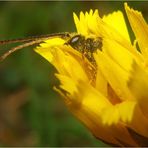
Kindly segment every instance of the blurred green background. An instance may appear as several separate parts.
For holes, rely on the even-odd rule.
[[[52,89],[58,82],[54,76],[55,70],[47,61],[33,51],[33,47],[29,47],[16,52],[0,63],[0,146],[106,146],[105,144],[95,139],[87,129],[68,111],[59,95]],[[75,31],[72,14],[75,11],[78,15],[80,11],[87,11],[91,9],[99,9],[100,15],[109,13],[119,9],[124,11],[123,2],[101,2],[97,1],[91,2],[79,1],[81,2],[71,1],[72,2],[64,1],[51,1],[47,2],[0,2],[0,40],[32,36],[33,35],[38,35],[61,32],[71,32]],[[131,2],[127,3],[136,9],[142,11],[146,19],[148,15],[148,2]],[[6,45],[0,47],[0,55],[6,51],[11,47],[16,45]]]

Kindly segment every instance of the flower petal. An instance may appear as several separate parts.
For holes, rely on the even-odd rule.
[[[76,27],[78,33],[85,36],[86,38],[89,37],[96,36],[100,36],[96,33],[98,33],[97,30],[98,26],[98,22],[97,20],[99,16],[98,11],[99,10],[95,10],[93,13],[93,9],[92,11],[91,9],[89,13],[85,13],[85,14],[82,12],[80,12],[80,20],[74,12],[73,14],[74,20]]]
[[[148,104],[148,92],[147,94],[148,88],[148,72],[143,69],[140,67],[135,63],[133,63],[132,68],[128,82],[128,86],[130,90],[137,100],[141,108],[141,109],[147,118],[148,118],[148,108],[147,110]]]
[[[125,37],[130,43],[130,38],[128,32],[125,21],[123,14],[121,11],[116,11],[118,12],[114,12],[108,15],[103,16],[103,18],[102,18],[104,22],[111,26],[116,30],[124,36],[122,37]]]
[[[136,103],[135,101],[124,101],[124,102],[117,104],[109,108],[106,108],[104,111],[104,115],[102,117],[103,123],[109,125],[120,123],[118,122],[121,121],[125,123],[131,122],[133,117],[134,110]]]
[[[97,31],[100,36],[104,39],[104,38],[113,40],[128,50],[139,59],[139,61],[143,62],[144,61],[142,56],[141,55],[137,50],[136,47],[132,46],[131,43],[127,37],[125,37],[127,33],[124,34],[121,30],[122,29],[117,29],[108,23],[106,22],[104,22],[108,20],[102,21],[104,20],[98,17],[98,27]]]
[[[66,41],[62,39],[58,37],[59,38],[53,38],[45,41],[45,43],[39,44],[41,45],[37,47],[36,46],[35,51],[44,57],[47,61],[52,62],[53,58],[53,53],[51,53],[55,51],[54,47],[55,48],[57,46],[63,45],[65,42]]]
[[[129,72],[131,69],[132,64],[134,60],[134,57],[129,50],[128,50],[122,46],[117,42],[113,41],[115,40],[108,39],[104,39],[103,42],[103,46],[102,48],[104,49],[102,49],[105,54],[106,54],[115,62],[126,71]]]
[[[142,109],[141,108],[138,104],[138,102],[134,109],[133,116],[132,120],[126,125],[135,131],[140,135],[147,137],[148,137],[148,118],[146,118],[146,117],[143,113]],[[140,124],[141,123],[143,124]]]
[[[114,108],[113,107],[110,103],[107,98],[106,98],[94,88],[92,86],[85,82],[80,81],[77,85],[78,91],[74,93],[73,99],[77,98],[75,101],[77,100],[77,103],[74,103],[74,107],[72,102],[70,107],[71,111],[91,130],[94,135],[100,139],[102,139],[107,142],[114,143],[115,145],[117,144],[121,146],[122,144],[119,142],[118,144],[118,139],[130,145],[136,145],[132,139],[131,138],[127,130],[119,121],[121,118],[116,114],[115,109],[113,113],[109,111]],[[117,126],[104,124],[102,119],[106,113],[107,109],[109,114],[109,112],[110,112],[110,117],[108,117],[108,122],[110,118],[114,123],[115,122],[118,120],[118,124],[115,125]],[[125,111],[127,114],[127,110],[125,109],[131,109],[133,108],[133,104],[132,107],[130,103],[129,102],[128,108],[125,104],[121,105],[123,107],[120,109],[116,111],[120,113],[122,112],[123,118],[125,118]],[[128,119],[131,119],[131,113],[128,117]],[[76,106],[75,104],[80,104]],[[111,118],[114,116],[114,117],[112,120]],[[119,105],[118,108],[120,108]],[[119,136],[120,134],[120,138]]]
[[[96,83],[95,87],[100,93],[106,97],[107,97],[107,85],[108,85],[107,81],[104,77],[99,68],[97,71],[96,79]]]
[[[105,78],[111,86],[121,100],[126,100],[130,99],[129,100],[133,99],[133,97],[128,89],[127,84],[127,82],[129,78],[129,73],[123,69],[108,56],[107,55],[100,51],[98,51],[97,54],[94,55],[98,66],[101,71],[103,74]]]
[[[148,56],[148,26],[143,17],[141,13],[142,12],[139,12],[135,10],[129,8],[126,2],[125,4],[125,8],[130,24],[136,37],[136,39],[138,42],[140,49],[143,54],[143,55],[147,60]]]

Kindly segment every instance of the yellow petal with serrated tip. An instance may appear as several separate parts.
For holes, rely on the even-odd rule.
[[[120,111],[122,111],[122,109],[118,109],[121,107],[119,106],[117,107],[112,105],[108,100],[107,98],[103,96],[103,95],[90,85],[87,83],[80,81],[77,85],[77,91],[73,97],[74,98],[78,98],[77,101],[81,100],[79,103],[79,107],[75,108],[76,107],[75,104],[73,108],[72,106],[71,109],[76,116],[87,125],[96,137],[99,137],[101,140],[102,138],[106,141],[110,141],[111,143],[115,143],[120,145],[116,139],[123,137],[122,138],[125,143],[132,143],[131,145],[134,143],[135,146],[136,144],[132,141],[132,140],[126,129],[120,122],[122,118],[122,114],[124,115],[126,114],[122,113],[120,116]],[[104,118],[106,111],[109,113],[108,119],[105,120],[109,123],[111,123],[110,127],[106,124],[104,124],[102,118]],[[126,111],[124,109],[132,109],[132,106],[129,105],[127,108],[125,107],[123,107],[123,112],[124,112]],[[128,118],[124,117],[126,121],[130,118],[131,120],[131,114],[126,117]],[[113,123],[117,123],[115,127],[113,124]],[[118,136],[121,134],[122,136],[119,138]],[[123,106],[125,105],[120,105]]]
[[[94,36],[99,36],[97,31],[98,25],[98,23],[97,18],[99,17],[98,10],[95,10],[93,13],[93,10],[90,10],[89,14],[87,11],[85,14],[82,12],[80,12],[80,17],[79,19],[75,13],[73,13],[74,20],[76,27],[78,33],[85,36],[86,38]]]
[[[71,95],[75,95],[74,94],[77,90],[76,83],[77,82],[71,79],[71,78],[64,75],[58,74],[56,74],[56,76],[60,81],[61,83],[60,88],[61,88],[66,91]]]
[[[140,49],[145,58],[148,58],[148,26],[141,13],[142,12],[137,11],[133,9],[130,9],[127,4],[126,2],[125,4],[125,8],[130,24],[138,42]]]
[[[133,117],[134,111],[134,110],[136,103],[135,101],[124,101],[124,102],[117,104],[111,107],[106,109],[105,111],[104,109],[104,115],[102,117],[103,123],[109,125],[109,126],[113,124],[118,124],[116,123],[123,121],[121,122],[127,123],[131,122]]]

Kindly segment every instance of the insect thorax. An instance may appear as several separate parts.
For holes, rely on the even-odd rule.
[[[74,36],[68,40],[66,44],[70,45],[71,46],[75,49],[82,53],[90,62],[94,62],[95,61],[93,55],[93,54],[97,49],[101,50],[102,46],[102,39],[101,37],[93,38],[85,38],[84,36],[80,35],[76,35]]]

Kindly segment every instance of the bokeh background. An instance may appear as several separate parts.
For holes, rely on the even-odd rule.
[[[55,70],[49,63],[36,53],[33,50],[34,47],[29,47],[16,52],[0,63],[0,146],[108,146],[103,143],[95,139],[87,129],[68,111],[59,95],[53,90],[53,86],[57,85],[58,82],[54,76]],[[75,27],[73,21],[72,13],[76,12],[78,15],[80,11],[87,11],[91,9],[99,9],[100,15],[107,14],[119,9],[124,11],[123,2],[104,2],[96,1],[92,2],[78,1],[51,1],[47,2],[0,2],[0,40],[32,36],[33,35],[38,35],[61,32],[75,32]],[[148,15],[148,2],[131,2],[127,3],[136,9],[142,11],[145,18],[147,19]],[[0,46],[0,54],[1,54],[17,44]],[[131,32],[130,28],[128,32]],[[131,34],[131,35],[133,39],[133,34]]]

